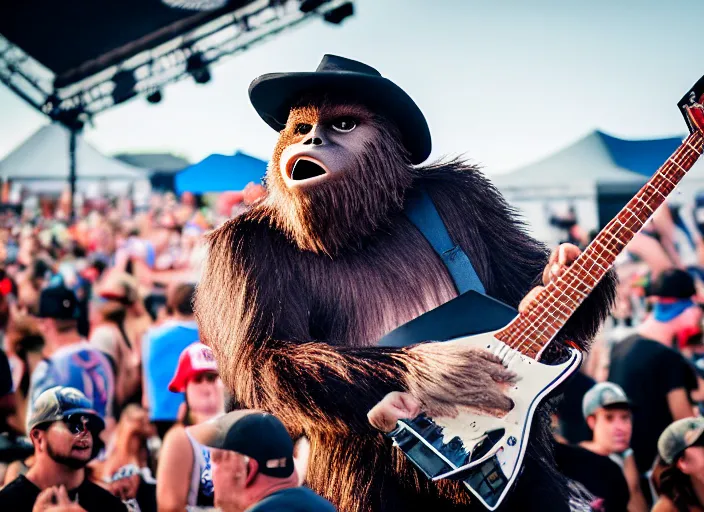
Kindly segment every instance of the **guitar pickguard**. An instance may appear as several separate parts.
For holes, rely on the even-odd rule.
[[[520,472],[528,441],[533,415],[542,400],[577,369],[581,362],[581,353],[571,348],[569,360],[559,365],[545,365],[512,349],[494,337],[493,332],[451,340],[445,343],[461,344],[488,351],[500,357],[506,366],[518,376],[517,381],[504,392],[513,400],[514,406],[505,416],[499,417],[469,409],[460,409],[456,417],[439,417],[433,418],[423,415],[413,419],[399,421],[399,427],[393,436],[396,444],[427,477],[435,481],[443,479],[460,480],[490,510],[495,510],[508,492]]]

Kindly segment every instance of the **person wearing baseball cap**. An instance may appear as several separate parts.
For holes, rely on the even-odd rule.
[[[131,275],[117,271],[112,271],[100,283],[91,305],[92,311],[92,326],[89,342],[109,357],[115,369],[117,403],[119,408],[128,403],[141,403],[141,354],[134,342],[140,340],[146,328],[138,325],[141,321],[143,308],[136,281]]]
[[[105,354],[86,340],[78,331],[78,301],[74,293],[60,282],[46,287],[41,291],[37,313],[37,324],[45,340],[44,351],[45,358],[36,366],[30,378],[30,387],[28,395],[28,412],[27,417],[31,417],[39,395],[46,390],[55,386],[73,387],[84,393],[91,402],[92,406],[107,424],[107,433],[114,427],[113,408],[116,390],[113,365]]]
[[[692,279],[686,271],[671,269],[660,273],[648,287],[648,296],[653,305],[652,313],[637,327],[636,333],[613,345],[610,356],[608,381],[620,385],[633,405],[633,429],[631,443],[639,473],[643,475],[649,471],[656,456],[658,437],[665,428],[675,420],[693,416],[691,392],[699,387],[693,365],[675,348],[677,340],[683,337],[691,339],[695,332],[699,331],[702,314],[694,301],[695,287]]]
[[[74,292],[66,287],[62,284],[55,286],[50,286],[43,289],[40,294],[36,317],[42,318],[49,318],[57,320],[66,321],[77,320],[79,315],[77,298]]]
[[[157,470],[157,503],[160,510],[183,510],[188,506],[198,506],[205,507],[213,505],[213,485],[211,477],[211,450],[197,441],[192,432],[196,426],[224,414],[225,402],[225,394],[224,385],[218,375],[218,369],[212,350],[198,341],[186,347],[180,355],[175,373],[168,386],[169,392],[185,394],[185,400],[181,423],[174,426],[165,435],[161,451],[159,464]]]
[[[652,511],[657,512],[704,511],[704,417],[693,417],[679,420],[674,422],[663,431],[658,440],[658,456],[653,473],[653,481],[655,489],[659,497]]]
[[[678,269],[670,269],[659,274],[651,284],[647,287],[646,294],[649,300],[653,303],[652,318],[655,322],[668,325],[672,328],[670,343],[675,347],[683,348],[693,343],[701,343],[701,335],[702,311],[698,304],[699,300],[694,279],[688,272]]]
[[[607,456],[615,454],[624,454],[633,455],[629,447],[632,428],[631,404],[622,388],[616,384],[608,382],[601,382],[594,385],[583,397],[582,409],[584,417],[593,435],[591,441],[582,442],[582,446],[594,452]],[[615,460],[623,468],[623,459]]]
[[[200,442],[212,449],[213,470],[212,471],[216,506],[224,512],[266,512],[273,511],[310,512],[314,511],[329,512],[336,511],[332,504],[309,489],[300,485],[300,479],[294,459],[294,443],[282,422],[274,416],[265,412],[250,410],[234,411],[198,426],[194,434]]]
[[[632,430],[632,420],[631,403],[622,388],[616,384],[609,382],[601,382],[596,384],[584,395],[582,405],[583,414],[588,426],[592,431],[592,440],[579,443],[582,447],[596,454],[608,457],[620,467],[628,485],[630,496],[628,507],[628,511],[647,511],[647,504],[639,483],[640,477],[630,445]]]
[[[74,501],[81,506],[79,510],[109,512],[127,510],[122,502],[106,490],[90,481],[86,476],[85,467],[97,454],[102,446],[98,435],[106,427],[103,419],[94,409],[87,397],[77,389],[58,385],[39,394],[32,414],[28,421],[29,435],[35,450],[35,462],[25,475],[20,475],[0,491],[0,510],[24,511],[31,512],[35,507],[35,503],[55,503],[63,501]]]

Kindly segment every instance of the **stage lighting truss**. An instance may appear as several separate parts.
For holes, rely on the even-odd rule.
[[[171,7],[173,7],[190,10],[214,10],[222,7],[227,4],[227,0],[162,0],[163,3]]]
[[[258,0],[159,46],[136,55],[115,66],[68,86],[54,89],[54,75],[28,55],[0,35],[0,81],[37,109],[73,129],[79,128],[97,114],[137,96],[149,97],[149,103],[156,103],[154,91],[163,91],[167,85],[185,79],[191,79],[203,84],[210,80],[210,69],[216,62],[244,51],[280,33],[315,19],[324,19],[341,12],[352,13],[352,2],[343,0],[327,0],[316,4],[314,9],[300,9],[305,0]],[[336,18],[332,23],[339,23]]]

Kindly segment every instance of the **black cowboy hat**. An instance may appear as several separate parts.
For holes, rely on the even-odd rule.
[[[402,136],[402,142],[409,153],[412,164],[420,164],[428,158],[431,150],[431,139],[429,129],[425,118],[417,105],[402,89],[379,73],[376,69],[357,61],[333,55],[325,55],[315,72],[273,73],[260,76],[252,82],[249,88],[250,99],[254,107],[265,122],[275,130],[280,131],[285,127],[291,107],[305,94],[318,91],[323,92],[340,92],[366,105],[395,123]]]

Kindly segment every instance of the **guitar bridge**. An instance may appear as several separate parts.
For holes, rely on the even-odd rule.
[[[399,421],[399,429],[394,436],[395,443],[427,477],[436,480],[448,478],[462,480],[464,472],[483,463],[498,452],[501,447],[500,442],[506,433],[503,428],[497,429],[478,435],[474,440],[471,446],[466,446],[460,437],[455,436],[446,442],[443,429],[430,418],[422,414],[412,420]]]
[[[481,495],[483,500],[490,505],[497,503],[509,480],[501,468],[501,464],[496,455],[501,449],[501,441],[505,435],[505,429],[496,429],[478,436],[472,447],[467,447],[457,435],[445,443],[443,429],[430,418],[422,414],[412,420],[399,421],[399,428],[393,437],[395,443],[421,472],[428,478],[434,481],[445,479],[462,481]]]
[[[534,412],[541,401],[579,367],[582,357],[579,351],[569,347],[569,360],[553,365],[545,365],[510,348],[494,337],[492,333],[478,336],[459,339],[454,342],[489,351],[508,363],[507,367],[518,375],[517,381],[505,389],[505,395],[513,401],[513,408],[504,415],[498,416],[488,412],[460,406],[452,416],[429,417],[423,414],[409,420],[398,420],[398,427],[390,436],[408,459],[431,481],[447,479],[459,481],[490,511],[499,508],[521,471]]]

